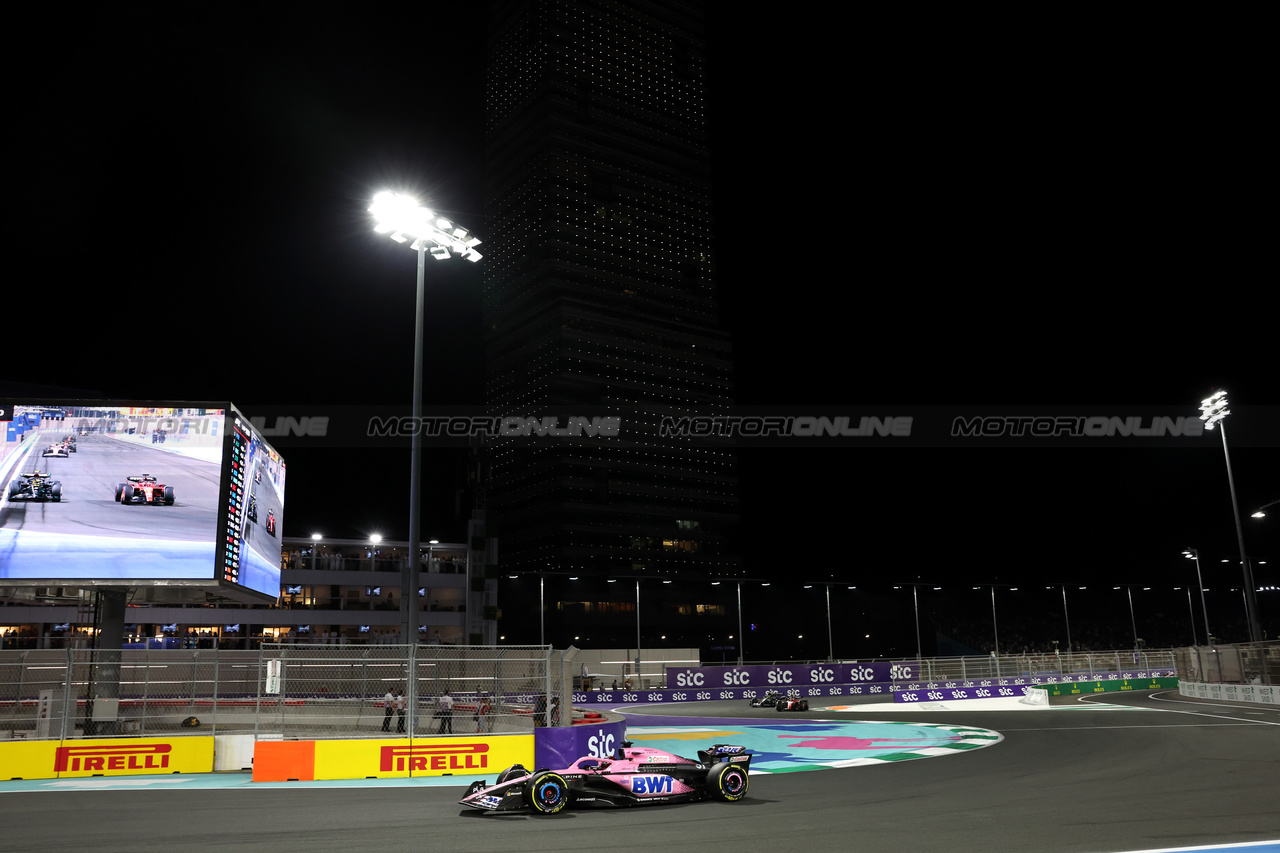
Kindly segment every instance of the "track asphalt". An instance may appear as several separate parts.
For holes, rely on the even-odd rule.
[[[624,708],[632,741],[684,755],[715,742],[741,743],[755,750],[750,794],[739,804],[708,803],[628,809],[576,809],[549,818],[483,814],[455,804],[471,776],[253,784],[245,773],[0,782],[0,851],[79,846],[103,851],[136,849],[317,851],[408,850],[636,850],[707,843],[752,849],[785,845],[816,851],[1072,851],[1239,850],[1280,852],[1280,708],[1187,699],[1162,689],[1032,708],[1009,699],[913,706],[869,704],[835,706],[786,715],[729,701]]]

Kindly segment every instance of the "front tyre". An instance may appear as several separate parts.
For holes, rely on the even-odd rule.
[[[728,763],[721,763],[714,766],[708,774],[706,784],[707,790],[711,797],[725,802],[734,802],[742,799],[746,795],[749,784],[748,773],[742,766]]]
[[[525,800],[534,812],[548,815],[558,813],[566,807],[569,801],[569,790],[567,782],[560,775],[547,771],[543,771],[534,774],[525,787]]]

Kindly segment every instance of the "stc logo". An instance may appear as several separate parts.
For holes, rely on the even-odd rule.
[[[810,671],[810,677],[811,683],[829,683],[834,681],[834,670],[819,668]]]
[[[669,776],[633,776],[632,781],[632,792],[638,794],[670,794],[673,790],[673,778]]]
[[[874,671],[871,667],[855,667],[851,668],[849,678],[850,682],[866,682],[873,681],[875,676]]]
[[[607,734],[602,730],[598,730],[598,735],[589,738],[588,743],[588,754],[593,757],[603,759],[611,758],[614,753],[616,741],[614,734]]]
[[[694,687],[700,687],[704,685],[704,675],[700,672],[695,673],[690,670],[678,674],[676,678],[676,686],[685,688]]]
[[[895,664],[890,667],[890,680],[909,680],[913,678],[911,666],[902,664]]]
[[[789,670],[775,669],[769,671],[767,679],[769,684],[779,684],[783,683],[788,684],[793,683],[792,674]]]
[[[727,686],[740,685],[746,685],[750,683],[750,673],[735,669],[724,673],[724,683]]]

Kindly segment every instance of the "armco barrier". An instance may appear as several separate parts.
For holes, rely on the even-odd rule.
[[[513,764],[533,765],[534,735],[494,736],[340,740],[283,741],[258,741],[255,747],[252,781],[297,781],[495,774]]]
[[[17,741],[0,743],[0,780],[37,779],[213,772],[214,740],[213,736],[185,736],[169,738],[83,739],[71,740]]]

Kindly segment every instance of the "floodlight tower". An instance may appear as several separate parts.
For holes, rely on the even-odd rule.
[[[388,235],[399,244],[413,240],[411,247],[418,252],[415,329],[414,372],[412,402],[410,520],[407,594],[401,596],[403,642],[416,644],[418,631],[417,601],[420,537],[419,514],[421,455],[421,393],[423,362],[425,257],[428,252],[438,260],[447,260],[455,253],[469,261],[476,262],[483,256],[473,248],[481,242],[465,229],[421,206],[410,197],[387,191],[378,193],[368,209],[376,221],[374,231]],[[410,710],[410,731],[414,731],[412,715],[416,709],[416,678],[409,677],[407,698]],[[470,580],[467,576],[465,588],[469,596]]]
[[[1257,612],[1257,606],[1254,582],[1250,565],[1246,555],[1242,527],[1230,461],[1225,431],[1225,417],[1230,414],[1225,390],[1219,390],[1202,402],[1200,407],[1206,430],[1212,430],[1217,426],[1221,428],[1224,456],[1232,502],[1244,579],[1245,604],[1251,643],[1258,644],[1262,639]]]

